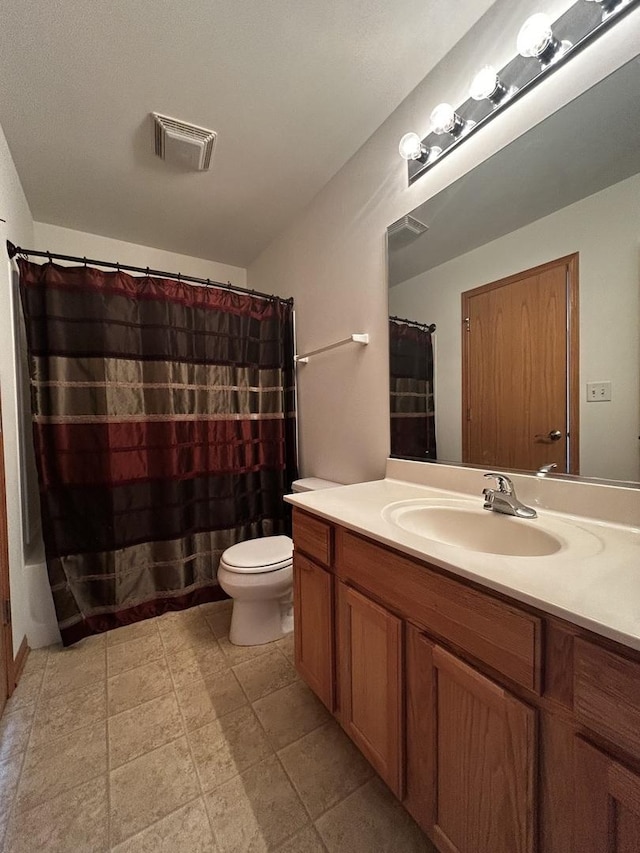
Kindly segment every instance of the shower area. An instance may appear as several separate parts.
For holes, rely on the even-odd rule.
[[[188,276],[12,248],[16,257],[28,352],[33,435],[48,578],[63,643],[67,646],[89,635],[224,597],[216,578],[221,552],[238,541],[289,532],[289,514],[282,498],[296,477],[293,301]],[[28,260],[41,255],[43,264]]]
[[[435,419],[434,356],[434,337],[437,325],[423,323],[413,320],[390,315],[389,323],[390,407],[391,456],[395,457],[436,461],[437,457]]]

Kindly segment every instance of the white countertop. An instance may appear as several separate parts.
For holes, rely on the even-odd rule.
[[[445,544],[403,529],[383,517],[384,507],[397,502],[426,499],[431,500],[477,502],[477,507],[482,507],[482,497],[390,479],[286,496],[286,500],[291,504],[409,555],[427,562],[633,648],[640,651],[640,528],[604,522],[538,508],[539,519],[523,520],[503,516],[507,524],[536,525],[559,536],[563,544],[559,551],[549,556],[517,557],[480,552]]]

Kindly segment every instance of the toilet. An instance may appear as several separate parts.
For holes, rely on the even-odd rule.
[[[235,645],[248,646],[267,643],[280,638],[293,630],[293,542],[289,536],[277,535],[244,541],[231,546],[223,552],[218,569],[218,581],[223,590],[234,600],[228,641]],[[342,484],[317,478],[304,478],[293,482],[291,490],[295,493],[337,487]]]

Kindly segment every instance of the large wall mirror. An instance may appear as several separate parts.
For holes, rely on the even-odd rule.
[[[640,56],[625,65],[388,229],[392,456],[526,471],[555,463],[556,471],[607,480],[640,483]]]

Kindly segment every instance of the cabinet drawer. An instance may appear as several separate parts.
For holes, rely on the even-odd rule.
[[[541,623],[539,618],[428,569],[422,564],[397,554],[339,528],[336,559],[338,576],[368,591],[398,613],[423,628],[429,633],[443,638],[518,684],[539,693],[541,681]]]
[[[304,553],[323,565],[330,566],[332,562],[332,547],[333,541],[331,525],[323,521],[294,508],[293,515],[293,536],[296,549]]]
[[[640,664],[603,649],[583,639],[576,639],[574,646],[574,708],[577,720],[590,729],[613,741],[631,754],[640,758]]]

